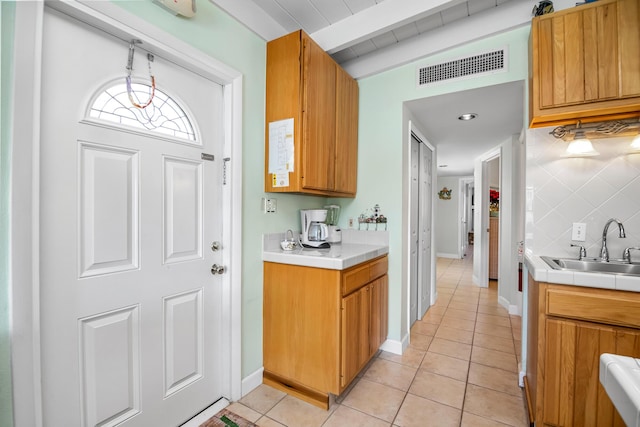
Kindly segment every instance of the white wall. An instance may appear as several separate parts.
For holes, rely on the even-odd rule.
[[[436,197],[436,220],[435,224],[436,246],[436,252],[438,257],[459,258],[459,231],[461,215],[459,208],[460,197],[462,197],[459,181],[460,177],[438,177],[435,192],[437,193],[445,187],[452,190],[451,199],[445,200]]]

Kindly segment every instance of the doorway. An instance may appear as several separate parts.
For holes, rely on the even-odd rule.
[[[474,191],[474,222],[476,226],[476,231],[474,234],[474,250],[473,281],[479,286],[484,287],[488,287],[489,275],[489,246],[490,224],[490,171],[497,166],[498,172],[498,188],[501,174],[500,169],[500,160],[502,151],[501,147],[492,150],[476,160],[474,170],[474,180],[476,184],[481,189]],[[497,261],[499,270],[499,247],[497,247],[498,253]],[[491,165],[492,161],[496,162]]]
[[[460,187],[462,196],[460,202],[461,221],[460,226],[460,251],[461,257],[466,256],[468,248],[474,244],[474,220],[473,216],[474,210],[474,182],[473,178],[460,178]]]
[[[487,161],[487,167],[489,190],[488,196],[489,198],[489,230],[488,241],[489,249],[488,272],[488,280],[497,282],[499,274],[499,247],[500,213],[499,209],[500,193],[500,156]]]

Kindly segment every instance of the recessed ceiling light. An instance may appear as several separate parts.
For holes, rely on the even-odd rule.
[[[466,113],[459,116],[458,119],[464,121],[468,121],[474,119],[478,116],[476,113]]]
[[[444,168],[448,167],[448,165],[446,164],[442,164],[437,167]]]

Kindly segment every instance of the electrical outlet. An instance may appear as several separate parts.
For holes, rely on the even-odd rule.
[[[275,213],[277,209],[277,206],[276,199],[272,198],[262,198],[263,212],[264,213]]]
[[[584,242],[586,239],[586,223],[573,223],[572,234],[572,240],[575,241],[579,241]]]
[[[354,222],[353,218],[349,218],[348,223],[349,228],[353,228]]]

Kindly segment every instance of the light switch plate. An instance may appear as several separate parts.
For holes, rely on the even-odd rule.
[[[586,223],[573,223],[572,234],[572,240],[575,241],[579,241],[584,242],[586,239]]]

